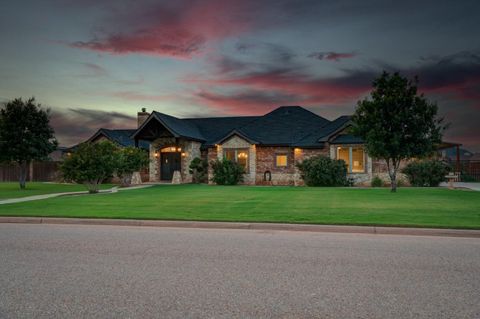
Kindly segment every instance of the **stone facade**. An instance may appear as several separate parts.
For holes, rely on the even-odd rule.
[[[221,144],[217,145],[217,159],[220,160],[224,157],[224,150],[231,149],[248,149],[248,172],[244,176],[244,184],[251,185],[255,184],[256,172],[256,146],[236,135],[235,135],[225,141]]]
[[[201,157],[201,153],[200,149],[201,145],[199,142],[183,139],[178,139],[170,137],[163,137],[155,140],[150,144],[150,156],[149,179],[151,182],[160,181],[160,173],[161,169],[160,156],[160,152],[162,148],[174,146],[181,148],[181,179],[182,183],[192,183],[192,176],[189,172],[189,166],[192,160],[196,157]]]

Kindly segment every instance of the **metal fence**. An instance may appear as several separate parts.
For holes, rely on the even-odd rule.
[[[59,178],[59,168],[60,162],[54,161],[44,161],[42,162],[32,162],[28,168],[27,181],[43,181],[41,182],[55,181]],[[0,182],[17,181],[19,180],[20,170],[19,166],[14,164],[0,164]]]
[[[459,163],[459,170],[461,173],[461,179],[466,182],[469,181],[480,181],[480,160],[461,160]]]

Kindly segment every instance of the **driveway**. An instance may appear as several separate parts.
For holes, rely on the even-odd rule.
[[[322,318],[480,318],[480,239],[382,235],[316,233],[302,232],[98,226],[0,224],[0,318]]]

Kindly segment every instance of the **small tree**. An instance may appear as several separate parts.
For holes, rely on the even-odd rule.
[[[108,141],[103,141],[98,143],[83,143],[68,157],[64,161],[61,166],[61,168],[64,178],[68,180],[72,180],[78,183],[83,183],[87,188],[90,193],[97,193],[99,189],[99,185],[106,179],[111,177],[117,168],[119,159],[119,152],[117,146]]]
[[[413,157],[424,157],[433,153],[437,144],[441,142],[442,132],[446,126],[442,126],[443,119],[437,118],[437,105],[428,101],[424,96],[417,93],[418,78],[411,81],[395,73],[391,75],[385,72],[373,82],[373,90],[371,94],[371,99],[366,99],[359,101],[353,119],[352,133],[364,139],[366,149],[370,156],[385,160],[391,182],[391,191],[395,193],[397,185],[397,174],[401,161]]]
[[[213,170],[213,180],[216,184],[221,185],[235,185],[243,181],[243,175],[245,172],[243,167],[237,163],[226,159],[212,161],[211,165]]]
[[[149,158],[148,154],[145,150],[133,147],[127,147],[119,150],[119,155],[116,173],[121,180],[122,186],[129,186],[131,183],[133,173],[140,170],[145,167],[149,164]]]
[[[301,176],[307,186],[346,186],[350,185],[349,181],[347,178],[347,168],[346,163],[342,160],[331,159],[325,156],[314,156],[303,161],[297,164],[297,166],[301,172]]]
[[[35,104],[35,100],[33,97],[25,101],[20,98],[15,99],[4,104],[0,111],[0,162],[12,162],[17,164],[20,168],[19,184],[21,189],[25,189],[27,168],[32,160],[47,160],[49,154],[56,149],[58,143],[54,136],[54,129],[49,125],[50,109],[43,109],[40,104]]]
[[[205,182],[207,178],[208,168],[208,162],[197,157],[196,156],[191,162],[189,166],[189,173],[192,174],[193,179],[193,183],[201,183]]]

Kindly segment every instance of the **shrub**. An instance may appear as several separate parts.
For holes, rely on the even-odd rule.
[[[101,183],[112,176],[116,169],[118,164],[118,148],[112,143],[108,141],[104,141],[97,143],[86,143],[80,144],[76,150],[68,157],[64,161],[61,166],[61,170],[65,179],[74,181],[78,183],[83,183],[87,188],[90,193],[97,193]]]
[[[208,166],[208,162],[197,157],[190,162],[189,169],[190,174],[192,174],[193,183],[203,183],[207,181]]]
[[[384,186],[384,182],[383,181],[380,177],[376,176],[372,179],[371,184],[371,186],[374,187],[382,187]]]
[[[212,181],[219,185],[235,185],[243,181],[244,170],[242,166],[232,161],[225,159],[220,160],[212,161],[211,165],[213,170],[213,177]]]
[[[347,166],[343,160],[336,160],[323,156],[316,156],[305,160],[297,165],[301,172],[301,175],[307,186],[349,186],[350,182],[347,178]]]
[[[144,150],[139,148],[131,147],[126,147],[119,150],[118,153],[118,159],[116,171],[117,175],[121,180],[122,186],[129,186],[131,183],[133,173],[140,170],[145,167],[149,164],[149,158],[148,153]]]
[[[450,167],[443,162],[436,160],[425,160],[421,161],[417,161],[409,163],[403,170],[403,172],[407,177],[409,181],[412,186],[423,187],[433,187],[438,186],[441,182],[445,181],[445,175],[450,171]]]

